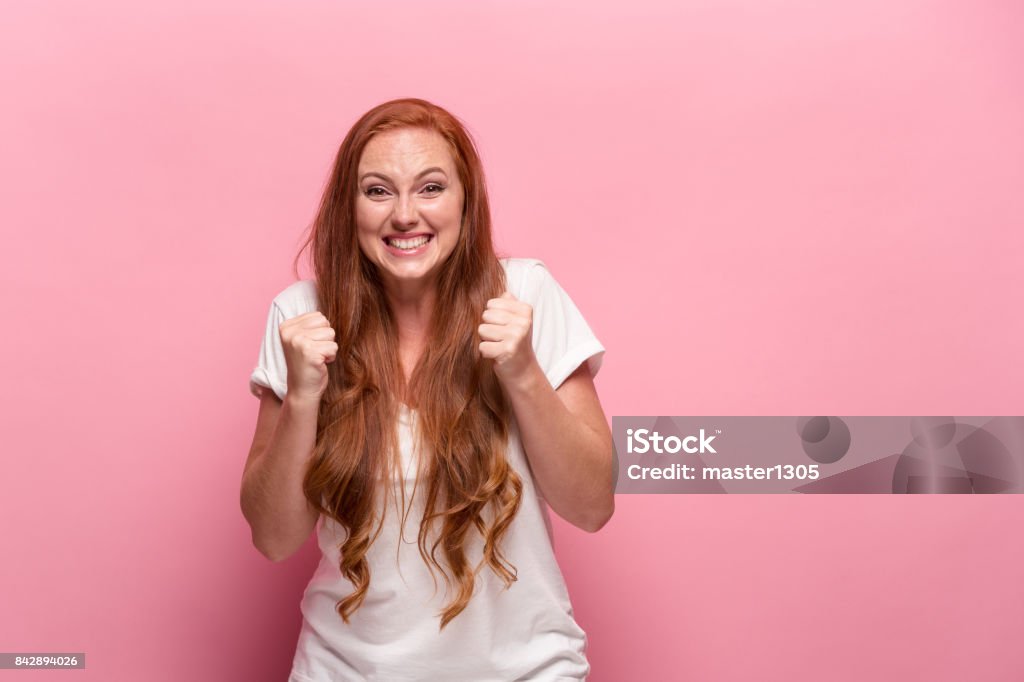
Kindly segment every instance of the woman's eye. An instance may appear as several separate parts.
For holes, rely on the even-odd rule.
[[[385,195],[387,190],[380,186],[373,186],[365,190],[365,194],[370,197],[377,197]],[[436,183],[430,183],[425,186],[424,191],[431,193],[437,193],[446,189],[443,185]]]

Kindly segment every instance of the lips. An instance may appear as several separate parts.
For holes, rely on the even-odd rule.
[[[425,241],[421,244],[412,248],[402,248],[388,241],[388,238],[384,238],[385,247],[388,252],[397,256],[413,256],[424,252],[432,242],[434,235],[430,234],[423,234],[418,237],[400,237],[401,241],[414,240],[425,237]]]
[[[421,232],[419,233],[414,233],[410,234],[402,233],[397,233],[385,235],[382,239],[387,242],[390,239],[396,239],[405,240],[412,239],[423,236],[432,237],[434,236],[430,233]]]

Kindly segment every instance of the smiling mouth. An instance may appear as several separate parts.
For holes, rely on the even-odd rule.
[[[426,235],[424,236],[416,237],[409,239],[405,239],[389,237],[383,238],[383,242],[392,247],[404,251],[412,251],[423,246],[433,239],[433,235]]]

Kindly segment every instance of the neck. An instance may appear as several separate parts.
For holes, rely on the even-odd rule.
[[[436,284],[432,282],[390,282],[385,285],[385,293],[388,303],[395,318],[401,341],[416,341],[424,338],[428,332],[437,298]]]

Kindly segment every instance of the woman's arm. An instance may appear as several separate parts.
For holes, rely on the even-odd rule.
[[[268,388],[262,397],[255,435],[243,473],[240,495],[242,513],[250,525],[254,547],[274,562],[288,558],[308,540],[318,519],[318,513],[308,504],[302,488],[306,466],[315,444],[318,415],[318,401],[295,398],[289,393],[283,402]]]
[[[614,484],[615,480],[613,440],[586,362],[581,365],[555,389],[540,365],[532,347],[533,307],[506,291],[498,298],[488,299],[478,330],[481,340],[479,347],[482,357],[494,359],[494,371],[509,399],[518,424],[521,440],[537,485],[550,506],[564,519],[589,532],[597,532],[614,513]]]
[[[517,420],[521,439],[537,485],[553,510],[570,523],[589,532],[596,532],[610,519],[614,511],[614,465],[612,436],[586,362],[581,365],[555,390],[535,359],[529,367],[514,378],[508,378],[503,383]]]

